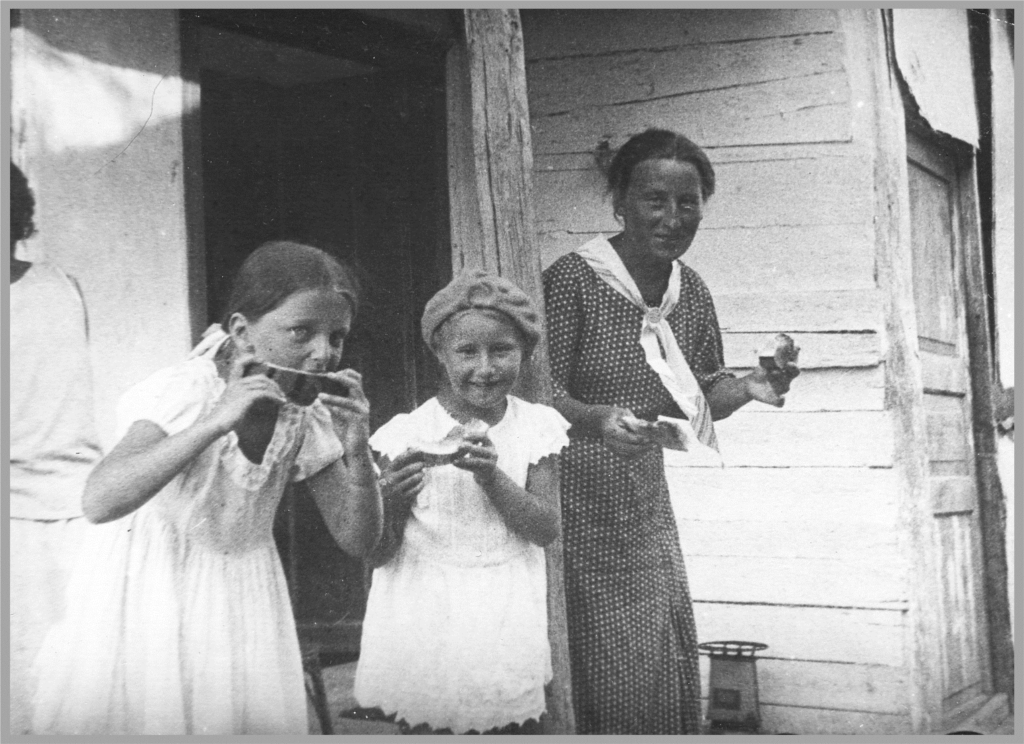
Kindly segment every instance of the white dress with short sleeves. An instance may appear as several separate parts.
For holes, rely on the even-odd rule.
[[[544,687],[552,675],[547,629],[545,551],[509,530],[470,472],[449,465],[427,469],[425,485],[413,505],[398,552],[388,563],[374,571],[364,624],[354,692],[361,707],[378,707],[413,726],[424,722],[436,729],[450,728],[456,733],[485,730],[538,718],[545,708]],[[568,442],[568,423],[554,409],[509,396],[506,414],[488,433],[498,453],[498,466],[518,485],[525,486],[529,466],[559,452]],[[439,440],[458,424],[434,398],[409,414],[398,415],[370,437],[374,449],[394,460],[416,440]]]
[[[250,462],[239,449],[234,431],[214,442],[145,505],[126,517],[98,526],[90,525],[69,590],[67,620],[53,629],[35,663],[39,682],[34,723],[35,733],[90,734],[305,734],[308,729],[300,652],[285,577],[272,535],[275,512],[287,482],[310,476],[341,457],[342,449],[326,408],[318,401],[308,408],[284,405],[261,465]],[[170,436],[187,428],[214,405],[226,387],[213,362],[215,347],[200,356],[154,374],[124,395],[118,409],[119,438],[138,420],[152,421]]]

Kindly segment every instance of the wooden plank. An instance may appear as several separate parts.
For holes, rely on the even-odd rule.
[[[907,663],[916,686],[910,714],[910,730],[918,734],[935,730],[941,718],[942,690],[936,646],[942,636],[942,626],[934,597],[934,581],[938,571],[933,550],[932,517],[927,493],[926,424],[920,389],[921,367],[917,353],[912,261],[908,247],[911,241],[908,208],[906,149],[906,125],[899,78],[890,64],[885,15],[861,9],[842,13],[844,33],[851,45],[851,58],[857,50],[870,72],[871,89],[863,98],[875,113],[869,143],[879,154],[873,173],[874,223],[876,234],[878,283],[883,294],[886,338],[886,384],[898,450],[894,463],[902,497],[909,603]]]
[[[973,478],[960,476],[937,477],[930,478],[929,487],[933,513],[937,516],[954,513],[973,512],[977,505],[976,485]]]
[[[975,521],[970,515],[952,515],[937,519],[937,531],[942,563],[940,580],[942,601],[941,612],[944,630],[942,649],[944,693],[948,706],[959,693],[979,683],[986,685],[987,664],[982,658],[985,644],[982,643],[984,624],[981,614],[981,597],[978,592],[975,563]]]
[[[931,461],[968,461],[971,456],[971,448],[967,438],[968,434],[962,411],[950,412],[930,410],[927,417],[927,448],[928,456]],[[959,400],[954,399],[958,405]],[[937,396],[925,396],[931,398]]]
[[[687,555],[744,557],[753,558],[788,558],[841,560],[854,560],[865,551],[887,551],[895,554],[897,535],[895,523],[881,526],[867,522],[838,523],[821,521],[817,517],[809,524],[806,515],[803,521],[772,521],[770,527],[765,523],[748,519],[732,521],[708,521],[691,518],[678,521],[680,540]]]
[[[758,83],[734,89],[712,90],[616,105],[576,109],[563,114],[534,117],[536,150],[543,153],[590,152],[602,138],[620,143],[654,123],[686,134],[703,146],[759,145],[846,141],[850,137],[848,88],[845,73],[840,72]]]
[[[729,418],[715,423],[726,467],[892,467],[894,448],[891,419],[887,411],[852,411],[821,413],[779,413],[763,404],[753,403]]]
[[[907,588],[902,576],[907,568],[898,555],[887,551],[862,556],[857,560],[811,560],[800,558],[783,558],[687,555],[685,559],[692,599],[701,601],[887,609],[904,609],[907,599]]]
[[[527,60],[584,55],[596,55],[625,50],[676,48],[689,44],[706,44],[715,42],[826,33],[836,30],[838,24],[834,12],[825,9],[776,10],[736,8],[727,10],[623,9],[591,10],[526,10],[522,12]]]
[[[537,117],[566,112],[581,108],[625,103],[725,88],[734,88],[789,78],[802,78],[842,70],[842,44],[834,34],[811,36],[759,39],[727,44],[710,44],[656,52],[633,51],[607,56],[570,57],[536,61],[527,65],[531,115]]]
[[[701,231],[729,227],[761,228],[775,226],[870,224],[872,219],[871,200],[871,160],[859,158],[814,158],[765,162],[724,163],[716,165],[716,194],[707,204]],[[560,230],[581,233],[599,232],[614,233],[621,229],[614,219],[604,184],[595,171],[541,171],[536,174],[537,193],[544,196],[537,203],[537,227],[542,233]],[[692,250],[698,251],[701,236],[699,232]],[[595,139],[586,149],[594,148],[598,134],[591,132]]]
[[[803,373],[814,373],[814,370],[828,370],[828,375],[837,375],[841,371],[835,367],[878,367],[882,362],[881,335],[871,332],[857,333],[809,334],[792,334],[793,339],[800,348],[800,367]],[[757,359],[757,352],[771,336],[765,333],[753,334],[741,334],[726,332],[722,335],[722,344],[725,350],[725,365],[733,369],[752,369]],[[835,394],[843,395],[849,387],[858,385],[852,379],[826,378],[823,371],[816,380],[836,380]],[[801,378],[793,382],[805,395],[813,384],[810,378]],[[871,388],[883,389],[882,381],[869,383]]]
[[[989,664],[993,688],[999,692],[1013,692],[1013,630],[1011,606],[1014,582],[1013,564],[1014,556],[1013,529],[1008,540],[1006,528],[1007,508],[994,457],[982,454],[977,460],[976,475],[978,483],[978,512],[981,529],[981,536],[979,550],[985,569],[982,576],[989,644]],[[1010,523],[1014,523],[1011,503],[1009,515]]]
[[[709,157],[717,169],[718,165],[757,162],[766,162],[828,158],[837,158],[854,159],[870,157],[870,153],[861,142],[817,142],[771,145],[709,147],[705,148]],[[538,171],[595,170],[595,160],[592,152],[555,153],[535,153],[535,167]]]
[[[780,660],[767,656],[756,661],[760,705],[794,706],[835,710],[904,715],[908,712],[908,692],[904,669],[891,666],[854,664],[841,664]],[[708,658],[702,655],[702,692],[708,690],[708,671],[710,664]],[[771,648],[761,653],[770,654]]]
[[[792,607],[768,605],[741,605],[717,603],[695,602],[693,607],[700,640],[748,638],[767,644],[769,648],[758,655],[777,659],[883,665],[903,668],[903,649],[904,617],[902,612],[887,610],[857,610],[815,607]],[[830,704],[832,700],[818,699],[818,704]]]
[[[954,244],[951,197],[955,193],[951,184],[911,162],[908,168],[913,262],[915,303],[918,322],[918,335],[955,346],[960,334],[960,320],[955,286],[957,273],[953,270],[955,249]]]
[[[905,735],[915,733],[911,716],[895,714],[882,714],[875,712],[843,711],[820,708],[808,708],[788,706],[763,705],[761,709],[762,723],[761,729],[763,733],[823,735]]]
[[[960,228],[963,240],[966,312],[966,337],[968,349],[970,389],[970,414],[973,425],[973,440],[978,463],[979,540],[976,549],[975,566],[984,567],[980,580],[985,611],[983,633],[988,646],[988,656],[982,660],[986,684],[996,691],[1013,695],[1014,685],[1012,613],[1008,604],[1007,581],[1007,563],[1013,560],[1012,552],[1007,556],[1004,521],[1005,503],[1001,489],[991,470],[995,449],[995,433],[991,424],[994,418],[993,405],[998,369],[989,332],[990,322],[984,253],[980,230],[977,160],[971,158],[962,170],[960,182]]]
[[[923,360],[921,366],[922,378],[922,386],[926,392],[952,392],[963,394],[967,393],[967,375],[962,360],[957,357],[953,357],[930,354]]]
[[[774,226],[758,228],[702,228],[685,257],[685,262],[698,272],[716,295],[723,292],[768,292],[846,289],[865,289],[874,287],[874,250],[870,226],[866,223],[844,225]],[[538,237],[544,267],[551,264],[556,258],[572,251],[599,233],[595,231],[577,233],[564,230],[542,231]],[[600,194],[604,186],[595,173],[594,181],[586,186],[587,193]],[[736,265],[743,265],[744,271],[736,271]]]
[[[452,224],[453,238],[453,267],[481,267],[507,277],[536,298],[539,311],[543,313],[539,252],[535,244],[536,228],[533,209],[532,154],[520,20],[517,10],[486,9],[462,11],[465,48],[450,56],[447,84],[457,103],[449,107],[449,115],[461,120],[454,123],[457,136],[468,136],[470,143],[451,163],[455,173],[476,188],[456,190],[462,206],[451,211]],[[554,677],[546,689],[547,714],[542,725],[546,734],[572,734],[575,730],[568,652],[568,638],[561,539],[546,548],[548,623]],[[515,391],[528,400],[551,403],[551,388],[546,339],[542,337]],[[560,501],[556,475],[548,490]]]
[[[772,294],[756,293],[717,293],[714,299],[720,325],[723,332],[755,332],[774,333],[778,332],[865,331],[880,330],[882,323],[882,298],[877,289],[857,290],[794,292]]]
[[[815,523],[856,522],[877,529],[897,525],[899,503],[898,482],[894,471],[884,468],[784,468],[780,467],[711,469],[676,467],[666,451],[666,472],[673,505],[681,520],[692,519],[729,522],[747,519],[772,527],[776,522],[805,521],[812,515]]]
[[[468,71],[467,51],[464,44],[457,44],[449,50],[446,61],[446,101],[448,125],[446,130],[448,162],[449,212],[453,274],[464,268],[468,256],[470,260],[485,244],[484,232],[477,188],[475,165],[472,107],[472,93]]]
[[[535,234],[532,201],[532,150],[518,16],[513,12],[487,12],[465,11],[475,179],[485,244],[482,257],[482,267],[499,273],[521,284],[525,290],[539,296],[539,260],[533,244]],[[471,264],[467,253],[466,266]]]
[[[870,223],[858,224],[793,226],[786,225],[757,228],[703,228],[686,256],[686,262],[696,270],[715,292],[772,292],[875,288],[874,251]],[[735,270],[741,264],[743,271]]]

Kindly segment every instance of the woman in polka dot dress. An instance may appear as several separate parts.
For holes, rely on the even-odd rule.
[[[697,274],[678,260],[690,246],[700,222],[704,203],[714,191],[714,170],[704,151],[686,138],[666,130],[649,130],[630,139],[614,157],[607,174],[614,208],[624,232],[607,239],[599,237],[558,260],[543,273],[556,408],[572,424],[571,443],[561,456],[565,572],[574,704],[578,734],[700,734],[700,689],[696,632],[678,534],[670,504],[661,449],[636,431],[635,419],[655,420],[660,414],[690,420],[701,442],[716,449],[712,420],[723,418],[753,399],[780,406],[796,367],[770,372],[760,369],[739,380],[724,369],[721,336],[710,292]]]

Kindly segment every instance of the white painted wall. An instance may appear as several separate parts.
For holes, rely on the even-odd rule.
[[[35,192],[38,235],[26,244],[23,259],[53,261],[79,279],[88,308],[94,370],[97,422],[104,447],[112,445],[114,406],[124,390],[158,368],[181,359],[190,347],[184,196],[182,181],[182,120],[198,103],[196,86],[181,79],[177,12],[173,10],[21,10],[22,28],[12,31],[12,157],[25,171]]]
[[[893,43],[896,62],[921,114],[935,130],[947,133],[976,147],[979,141],[978,114],[976,103],[968,27],[968,10],[961,8],[892,8]]]

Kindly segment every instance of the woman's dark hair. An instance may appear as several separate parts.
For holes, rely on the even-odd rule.
[[[35,233],[35,226],[33,220],[35,202],[33,194],[26,177],[19,167],[11,162],[10,171],[10,193],[11,249],[19,242],[27,239]]]
[[[349,301],[353,316],[357,313],[360,296],[360,287],[354,271],[347,265],[319,248],[292,241],[273,241],[262,244],[246,259],[235,278],[222,323],[226,329],[233,314],[240,313],[248,320],[255,321],[276,308],[295,293],[311,289],[329,289],[344,295]]]
[[[702,194],[704,201],[711,197],[715,188],[715,176],[713,166],[702,148],[684,136],[668,130],[651,128],[632,137],[618,149],[607,170],[608,187],[615,198],[621,198],[628,189],[633,170],[639,163],[650,160],[666,159],[691,163],[696,167],[701,181]]]

